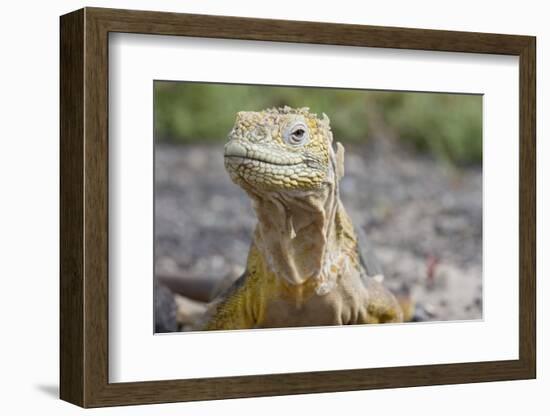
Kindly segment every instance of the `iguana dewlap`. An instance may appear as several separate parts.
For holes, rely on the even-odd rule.
[[[403,313],[394,296],[379,283],[367,275],[359,256],[356,235],[339,197],[339,182],[344,172],[344,149],[339,142],[333,150],[333,140],[328,118],[324,115],[320,119],[306,108],[298,109],[286,107],[258,112],[239,112],[225,148],[225,166],[231,177],[251,198],[258,220],[248,257],[245,273],[230,289],[215,300],[210,308],[205,329],[237,329],[271,327],[312,326],[396,322],[403,321]]]

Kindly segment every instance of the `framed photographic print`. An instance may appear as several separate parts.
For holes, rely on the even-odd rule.
[[[535,290],[535,37],[91,8],[61,16],[61,306],[61,399],[90,407],[522,379],[536,377]]]

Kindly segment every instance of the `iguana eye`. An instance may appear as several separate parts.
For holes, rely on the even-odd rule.
[[[300,123],[293,126],[287,133],[285,138],[287,143],[293,145],[302,145],[306,143],[308,139],[308,135],[307,128],[304,124]]]

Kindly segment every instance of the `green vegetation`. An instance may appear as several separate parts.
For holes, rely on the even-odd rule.
[[[320,88],[286,87],[173,82],[155,81],[155,135],[157,140],[176,143],[186,143],[200,141],[224,141],[233,124],[236,112],[243,110],[254,110],[287,105],[294,107],[307,107],[320,114],[324,112],[330,117],[333,131],[338,140],[345,142],[357,142],[366,140],[374,135],[391,136],[419,150],[455,164],[480,163],[482,156],[482,99],[480,95],[352,90]]]

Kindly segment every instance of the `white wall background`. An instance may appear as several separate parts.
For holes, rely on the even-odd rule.
[[[272,2],[195,0],[191,1],[129,0],[112,2],[55,0],[47,2],[4,2],[0,17],[1,42],[0,87],[0,190],[0,264],[1,270],[0,311],[1,333],[0,352],[0,408],[3,414],[76,414],[83,411],[57,399],[58,381],[58,126],[59,53],[58,16],[84,6],[96,6],[303,20],[536,35],[538,43],[538,213],[538,301],[539,359],[537,380],[345,393],[294,396],[92,410],[88,414],[208,415],[213,414],[297,414],[301,412],[331,415],[344,412],[366,414],[382,413],[415,415],[516,414],[546,414],[550,406],[547,395],[550,388],[550,362],[545,355],[550,332],[547,322],[549,310],[542,302],[550,299],[550,286],[543,281],[549,265],[543,258],[543,244],[550,236],[549,223],[542,218],[542,212],[550,208],[549,192],[543,192],[543,183],[549,179],[550,147],[545,141],[543,126],[546,102],[550,100],[547,59],[550,55],[550,28],[544,2],[527,0],[519,2],[462,0],[458,2],[414,1],[361,2],[350,0],[334,2],[278,0]]]

